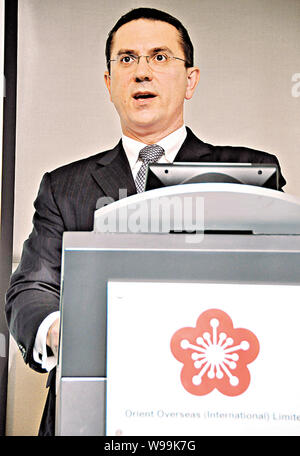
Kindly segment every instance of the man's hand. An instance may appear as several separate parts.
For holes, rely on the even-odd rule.
[[[47,344],[51,349],[53,353],[56,358],[58,357],[58,353],[59,335],[59,318],[53,322],[53,323],[48,330],[46,342]]]

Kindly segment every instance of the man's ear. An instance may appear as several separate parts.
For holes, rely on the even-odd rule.
[[[185,99],[189,100],[190,99],[191,99],[193,95],[199,81],[200,77],[200,69],[196,67],[189,67],[191,68],[187,68],[187,85]]]
[[[111,94],[111,80],[110,75],[108,71],[105,71],[104,75],[104,79],[106,87],[107,87],[110,97],[110,101],[112,101]]]

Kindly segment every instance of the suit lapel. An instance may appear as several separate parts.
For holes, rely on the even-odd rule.
[[[93,177],[106,195],[114,199],[115,201],[120,199],[120,190],[123,190],[123,196],[129,196],[136,193],[136,189],[129,163],[128,161],[122,145],[122,141],[121,140],[114,149],[102,153],[96,163],[96,167],[92,172]]]
[[[175,158],[174,162],[192,162],[211,161],[210,155],[212,155],[211,146],[205,143],[196,137],[191,130],[187,126],[187,136],[185,140]]]

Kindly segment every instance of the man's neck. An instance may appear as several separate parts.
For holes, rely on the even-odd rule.
[[[183,126],[183,121],[181,124],[176,126],[172,128],[168,128],[162,131],[156,132],[134,132],[127,128],[126,129],[122,129],[124,135],[130,138],[145,144],[149,145],[158,143],[158,142]]]

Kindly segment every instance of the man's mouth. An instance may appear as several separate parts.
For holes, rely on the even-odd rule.
[[[149,92],[138,92],[134,94],[133,97],[136,100],[140,100],[152,98],[154,98],[157,96],[153,93]]]

